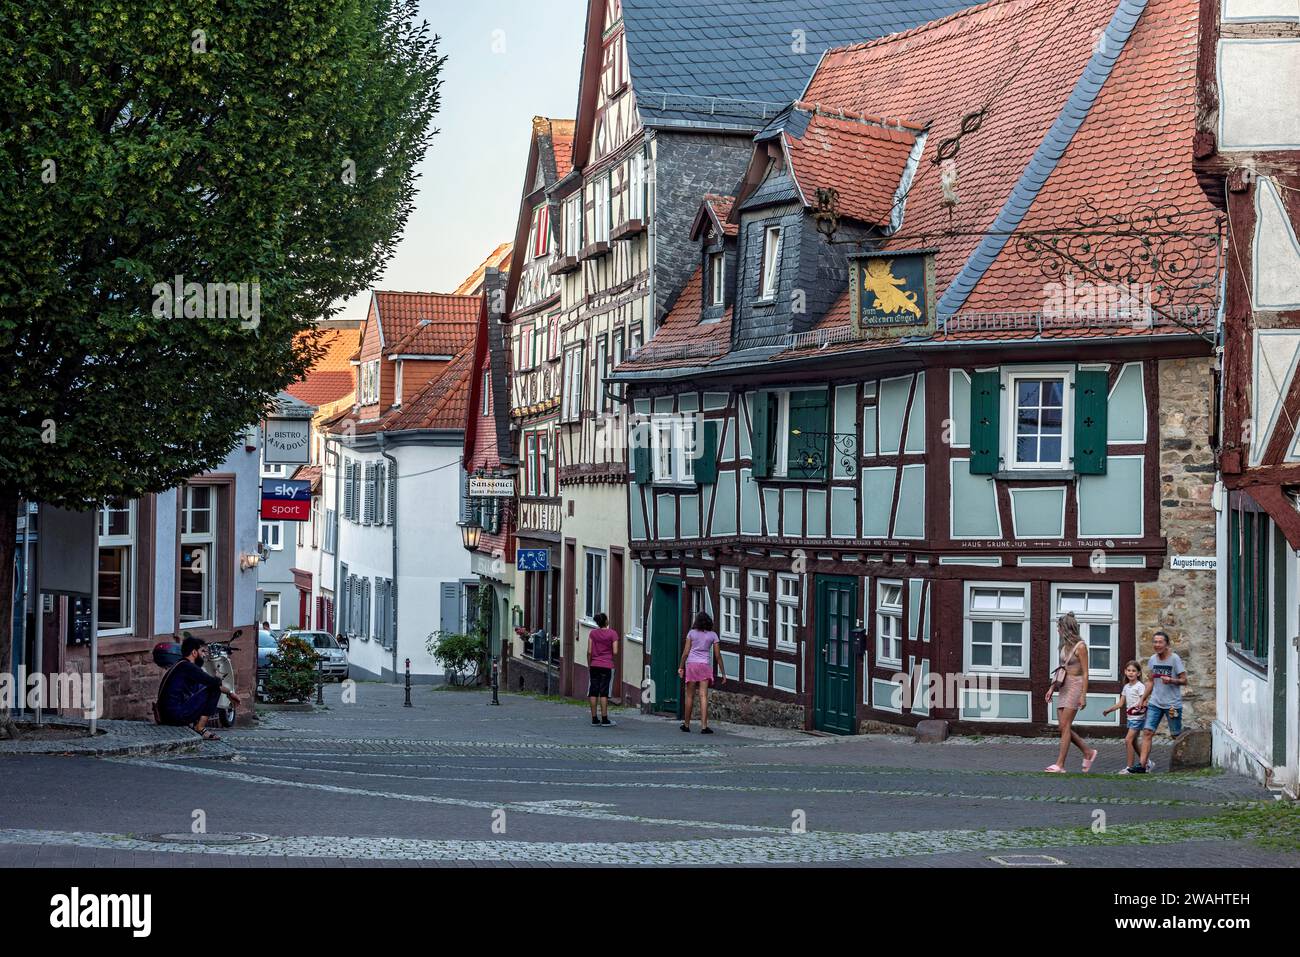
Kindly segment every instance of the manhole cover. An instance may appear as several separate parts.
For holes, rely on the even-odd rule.
[[[209,845],[217,846],[255,844],[268,841],[270,836],[250,833],[196,833],[179,832],[137,836],[137,839],[154,843]]]

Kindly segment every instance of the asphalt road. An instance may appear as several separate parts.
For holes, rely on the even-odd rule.
[[[327,710],[313,714],[272,712],[254,729],[233,731],[195,757],[165,758],[0,757],[0,866],[390,866],[438,863],[465,866],[608,864],[790,864],[899,867],[1132,866],[1136,844],[1146,866],[1262,867],[1300,865],[1300,855],[1264,847],[1219,823],[1257,802],[1272,804],[1272,795],[1248,779],[1211,771],[1121,777],[1123,743],[1107,742],[1092,774],[1046,775],[1040,769],[1055,759],[1051,742],[989,739],[920,746],[904,736],[818,737],[792,732],[722,726],[712,737],[681,733],[673,720],[615,713],[616,728],[594,728],[582,707],[508,694],[493,708],[486,693],[418,688],[408,710],[399,687],[360,683],[355,704],[341,704],[338,685],[327,688]],[[1170,752],[1163,746],[1155,751],[1160,772]]]

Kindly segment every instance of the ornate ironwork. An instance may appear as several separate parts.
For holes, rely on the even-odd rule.
[[[858,446],[856,433],[832,433],[801,430],[793,433],[788,451],[787,472],[790,477],[822,477],[826,476],[828,459],[833,459],[839,471],[839,477],[849,478],[856,477],[858,469]],[[795,445],[795,436],[799,441]]]
[[[1024,264],[1037,264],[1044,278],[1067,285],[1075,283],[1104,287],[1087,290],[1087,304],[1062,303],[1057,310],[1061,318],[1082,320],[1122,318],[1130,324],[1153,323],[1162,319],[1208,337],[1218,310],[1223,239],[1221,220],[1207,231],[1203,212],[1185,212],[1171,206],[1141,205],[1122,214],[1106,213],[1085,198],[1068,226],[1059,229],[1017,231],[1012,238]],[[1103,315],[1095,296],[1117,294],[1106,302]]]

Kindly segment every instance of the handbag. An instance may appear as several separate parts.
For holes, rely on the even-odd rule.
[[[1054,693],[1059,692],[1064,685],[1065,681],[1068,676],[1067,666],[1074,656],[1081,641],[1075,644],[1066,660],[1055,669],[1053,673],[1053,678],[1051,689]]]

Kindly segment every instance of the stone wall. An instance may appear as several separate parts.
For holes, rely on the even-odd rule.
[[[1211,446],[1213,383],[1210,357],[1160,361],[1158,365],[1161,533],[1166,537],[1170,555],[1212,556],[1216,554],[1215,517],[1212,500],[1216,464]],[[1174,651],[1184,660],[1189,684],[1184,690],[1185,723],[1205,727],[1215,718],[1216,644],[1216,580],[1214,571],[1172,571],[1165,557],[1157,582],[1138,583],[1136,609],[1138,654],[1143,660],[1152,653],[1151,632],[1162,627],[1172,635]]]
[[[800,730],[805,728],[805,710],[803,706],[740,693],[711,690],[708,698],[710,719],[744,724]],[[698,704],[694,718],[698,719]]]

